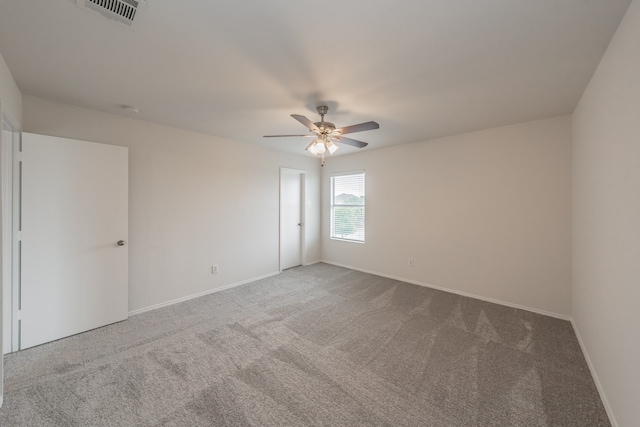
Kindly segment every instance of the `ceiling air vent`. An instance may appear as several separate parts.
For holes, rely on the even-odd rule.
[[[145,0],[77,0],[77,4],[81,7],[95,11],[109,18],[125,24],[129,26],[133,25],[135,21],[139,19],[147,4]]]

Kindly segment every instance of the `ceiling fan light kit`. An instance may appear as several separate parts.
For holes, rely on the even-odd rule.
[[[314,123],[306,117],[301,115],[294,114],[290,115],[309,129],[314,134],[310,135],[265,135],[265,137],[299,137],[312,136],[316,138],[306,147],[307,151],[314,155],[322,154],[322,164],[324,164],[324,154],[328,151],[330,155],[336,152],[339,148],[338,143],[342,143],[359,148],[367,147],[367,143],[342,136],[344,134],[365,131],[379,128],[379,124],[372,121],[344,127],[337,129],[333,123],[324,121],[324,117],[328,111],[328,106],[317,106],[317,111],[321,117],[320,121]]]
[[[307,146],[306,150],[310,152],[312,155],[324,154],[327,150],[331,156],[334,153],[339,149],[339,146],[334,143],[330,138],[324,138],[320,137],[315,139]]]

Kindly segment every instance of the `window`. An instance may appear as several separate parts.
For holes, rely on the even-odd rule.
[[[331,210],[330,219],[331,224],[330,238],[358,242],[364,242],[365,238],[365,172],[352,172],[350,173],[335,175],[331,176]]]

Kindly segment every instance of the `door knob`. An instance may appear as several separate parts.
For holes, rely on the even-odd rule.
[[[119,240],[117,243],[118,246],[124,246],[126,242],[123,240]]]

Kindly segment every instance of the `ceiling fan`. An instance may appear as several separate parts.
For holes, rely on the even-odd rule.
[[[270,138],[277,137],[314,137],[314,140],[305,149],[314,155],[322,154],[324,161],[324,154],[327,150],[331,155],[340,147],[336,143],[345,144],[359,148],[366,147],[368,143],[345,137],[342,135],[346,134],[376,129],[379,129],[379,124],[373,121],[353,125],[340,128],[336,128],[334,124],[323,120],[328,111],[328,106],[317,106],[317,112],[321,115],[321,120],[315,123],[306,117],[301,115],[294,114],[290,115],[309,129],[313,134],[289,135],[265,135],[264,137]]]

